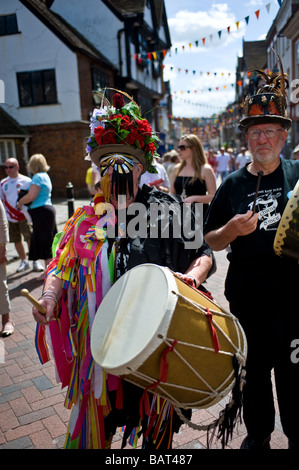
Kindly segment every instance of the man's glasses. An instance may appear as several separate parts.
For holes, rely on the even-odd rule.
[[[10,166],[5,166],[5,169],[12,169],[16,166],[12,165]]]
[[[178,150],[184,151],[188,148],[191,148],[189,146],[183,145],[179,145],[178,148]]]
[[[248,137],[252,140],[258,140],[262,132],[265,136],[269,139],[274,138],[279,131],[284,131],[284,129],[267,129],[261,130],[255,129],[257,130],[249,130],[248,133]]]

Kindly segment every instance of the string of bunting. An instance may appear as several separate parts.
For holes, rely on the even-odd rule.
[[[204,37],[200,39],[202,40],[195,40],[194,43],[197,48],[201,43],[203,47],[206,45],[207,37]],[[227,26],[226,30],[219,30],[217,34],[219,39],[221,39],[223,31],[227,31],[227,35],[228,33],[229,35],[232,30],[232,26]],[[191,42],[186,45],[182,45],[182,51],[190,50],[192,47],[192,42]],[[259,20],[260,16],[261,9],[259,9],[254,12],[257,20]],[[270,2],[265,5],[265,7],[268,13],[270,12],[271,2]],[[248,25],[250,19],[250,15],[249,15],[244,18],[246,25]],[[239,30],[240,22],[241,21],[237,21],[236,23],[235,21],[235,26],[236,30]],[[210,42],[212,43],[214,36],[214,34],[210,34],[209,37]],[[279,7],[281,7],[282,1],[283,0],[276,0],[278,1]],[[178,52],[178,50],[177,46],[174,50],[175,54],[179,53]],[[172,49],[170,49],[169,54],[168,56],[171,57]]]
[[[188,90],[186,92],[182,91],[178,92],[179,91],[174,91],[173,94],[175,95],[180,93],[181,94],[187,93],[188,94],[193,93],[195,94],[199,92],[210,91],[208,92],[216,91],[220,91],[221,89],[226,90],[230,88],[228,87],[233,87],[236,85],[233,83],[229,84],[231,85],[227,85],[217,86],[212,88],[212,87],[205,88],[193,90],[194,91]]]
[[[201,103],[192,101],[189,101],[180,97],[175,95],[174,97],[175,99],[191,105],[199,106],[201,107],[210,108],[222,110],[227,107],[225,106],[217,106],[205,103]]]
[[[185,71],[184,72],[187,74],[192,72],[193,75],[197,75],[195,74],[199,72],[200,76],[206,75],[210,77],[214,77],[216,78],[228,76],[229,77],[234,74],[231,72],[214,72],[206,71],[208,72],[203,71],[193,70],[188,69],[184,69],[181,67],[176,67],[175,69],[179,72]],[[169,66],[170,71],[173,71],[174,70],[174,66],[171,66],[167,64],[163,67],[165,68],[168,68]]]
[[[137,53],[133,53],[134,60],[140,63],[144,60],[153,61],[151,60],[162,62],[168,51],[168,56],[171,57],[172,49],[168,50],[163,48],[162,50]],[[204,37],[200,40],[195,40],[195,46],[199,47],[200,43],[205,47],[207,38]],[[192,41],[186,45],[182,45],[182,51],[185,51],[187,48],[192,49]],[[257,20],[259,20],[261,9],[254,11]],[[270,12],[271,2],[270,2],[265,5],[265,7],[268,13]],[[221,39],[224,30],[219,30],[217,34],[219,39]],[[244,18],[246,25],[248,25],[250,18],[250,14]],[[235,23],[236,30],[239,30],[240,20]],[[230,34],[231,30],[231,26],[226,27],[227,34]],[[273,0],[275,2],[277,1],[280,8],[283,0]],[[208,36],[210,41],[212,44],[214,34]],[[174,50],[175,54],[179,53],[177,46]],[[195,73],[195,71],[192,72]]]
[[[230,76],[233,75],[231,72],[225,72],[227,73],[221,72],[207,72],[199,71],[200,75],[206,74],[207,76],[217,78],[220,76],[223,77],[226,75]],[[247,76],[252,78],[257,77],[260,75],[255,71],[248,71],[246,72]],[[265,69],[265,72],[269,75],[273,75],[271,74],[278,71],[278,69],[274,69],[270,70],[271,69]],[[177,68],[178,72],[182,72],[183,68],[179,67]],[[240,74],[242,79],[245,73],[245,72],[242,71]],[[187,74],[191,71],[189,69],[185,69],[185,73]],[[170,70],[173,71],[175,67],[171,66],[170,65]],[[192,70],[193,75],[197,74],[196,73],[196,70]],[[238,81],[237,83],[241,86],[242,82],[243,81]]]

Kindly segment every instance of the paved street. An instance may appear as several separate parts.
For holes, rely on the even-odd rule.
[[[12,317],[15,324],[15,334],[0,341],[0,449],[57,449],[63,447],[70,412],[64,408],[64,392],[56,382],[54,367],[52,363],[41,366],[34,347],[35,324],[31,314],[31,306],[27,300],[20,296],[20,290],[25,287],[36,299],[41,295],[42,283],[37,278],[41,275],[30,270],[20,274],[16,274],[16,270],[19,264],[13,244],[8,245],[9,262],[7,266],[10,295],[12,306]],[[205,432],[192,429],[188,425],[183,425],[180,432],[175,436],[174,447],[178,449],[205,449],[207,445]],[[223,294],[223,284],[227,267],[226,252],[221,252],[216,254],[218,270],[206,284],[216,301],[226,309],[227,304]],[[202,425],[212,422],[217,418],[227,399],[212,407],[205,410],[200,410],[193,413],[192,422]],[[276,402],[277,417],[275,431],[272,436],[271,447],[275,449],[287,449],[287,441],[282,431]],[[59,230],[68,218],[68,210],[66,201],[56,201],[57,219]],[[242,423],[235,432],[227,448],[238,449],[246,433]],[[113,448],[120,448],[122,433],[118,432],[113,442]],[[89,201],[75,201],[75,208],[84,203],[89,204]],[[212,449],[220,448],[220,444],[214,441],[212,445]]]

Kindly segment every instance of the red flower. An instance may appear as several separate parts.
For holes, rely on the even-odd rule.
[[[139,143],[141,148],[145,147],[144,146],[144,134],[137,133],[136,138]]]
[[[112,143],[116,143],[115,133],[115,129],[114,128],[112,129],[106,130],[103,134],[101,138],[101,145],[112,144]]]
[[[121,109],[124,105],[124,100],[122,95],[118,93],[115,93],[112,99],[113,100],[113,104],[116,109]]]
[[[101,138],[103,134],[105,131],[103,127],[102,126],[98,126],[94,131],[95,139],[98,145],[101,145]]]
[[[151,152],[153,155],[155,151],[155,146],[153,142],[152,142],[147,145],[145,150],[147,151],[145,152]]]
[[[121,129],[130,130],[130,129],[133,125],[133,121],[131,120],[129,116],[125,115],[123,116],[121,121],[120,126]]]
[[[134,145],[135,141],[137,137],[137,131],[134,129],[132,129],[132,131],[127,136],[124,141],[130,145]]]
[[[120,117],[120,120],[123,116],[120,114],[114,114],[110,116],[109,119],[110,120],[119,119]]]
[[[152,135],[152,129],[150,125],[147,120],[142,120],[136,119],[136,121],[138,128],[139,132],[145,134]]]

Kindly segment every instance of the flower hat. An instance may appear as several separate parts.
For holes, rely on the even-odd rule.
[[[135,157],[143,166],[143,172],[148,171],[152,173],[156,172],[155,168],[152,164],[154,157],[159,157],[157,150],[160,139],[153,131],[151,126],[148,121],[141,116],[138,105],[125,93],[117,90],[113,97],[113,106],[111,106],[108,100],[99,92],[102,97],[102,105],[100,109],[95,109],[92,116],[90,127],[91,132],[87,144],[87,152],[94,163],[99,167],[102,159],[109,155],[115,154]],[[129,98],[130,102],[125,105],[123,95]]]
[[[242,106],[244,111],[244,116],[240,121],[238,125],[239,129],[245,130],[250,126],[254,124],[273,123],[279,123],[286,129],[290,128],[292,121],[287,115],[287,108],[286,89],[288,86],[288,75],[284,73],[280,57],[278,55],[274,49],[280,66],[281,72],[277,72],[270,75],[266,74],[263,70],[256,70],[259,74],[260,78],[265,82],[263,86],[259,88],[256,94],[251,96],[247,96],[243,102]]]

